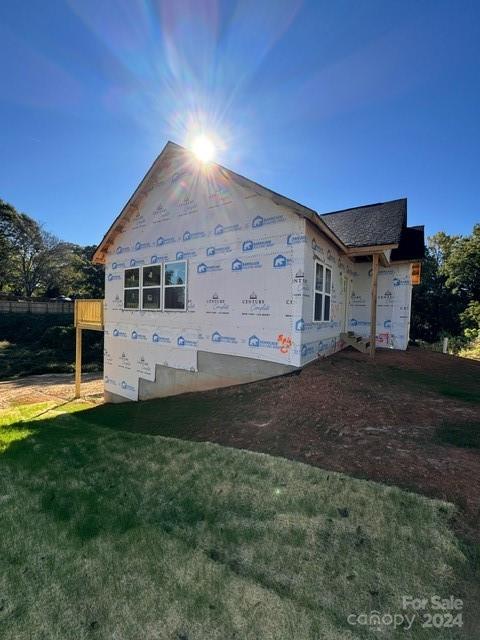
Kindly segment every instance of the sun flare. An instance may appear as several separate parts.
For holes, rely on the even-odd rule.
[[[214,144],[210,138],[203,134],[197,136],[193,141],[191,147],[192,151],[197,157],[200,161],[206,163],[212,161],[215,155],[216,148]]]

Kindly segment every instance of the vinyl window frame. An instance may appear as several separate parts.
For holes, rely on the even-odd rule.
[[[123,271],[123,280],[122,284],[123,294],[123,309],[127,311],[135,311],[141,309],[141,275],[142,277],[140,266],[136,267],[125,267]],[[125,295],[127,291],[133,291],[138,290],[138,303],[137,307],[125,307]],[[128,271],[132,271],[137,269],[138,273],[138,286],[126,286],[125,282],[126,272]]]
[[[157,262],[153,264],[141,265],[141,281],[140,306],[140,310],[149,312],[153,312],[157,313],[163,310],[163,284],[164,262]],[[144,308],[143,303],[143,293],[144,289],[159,289],[160,302],[160,306],[157,308]],[[159,267],[161,271],[160,274],[160,283],[152,285],[145,285],[144,280],[144,270],[152,267]]]
[[[163,262],[163,275],[162,280],[163,284],[162,299],[162,310],[169,313],[176,312],[180,312],[182,313],[187,311],[188,302],[187,295],[188,271],[188,260],[171,260]],[[185,282],[182,284],[175,284],[167,285],[165,281],[167,268],[166,270],[167,265],[172,264],[177,264],[179,263],[184,264],[185,268]],[[166,294],[166,290],[170,288],[178,288],[183,286],[184,290],[184,308],[170,308],[166,307],[165,300]]]
[[[332,278],[333,276],[331,267],[329,267],[324,263],[314,258],[313,294],[313,302],[312,317],[314,323],[325,323],[330,322],[332,308],[331,304],[332,286]],[[321,305],[321,319],[315,319],[315,313],[316,299],[317,295],[321,295],[322,304]],[[322,275],[322,290],[317,289],[317,265],[321,267],[323,272]],[[329,297],[328,318],[325,318],[325,298]],[[327,279],[326,275],[328,270],[330,274],[330,286],[328,292],[326,289]]]
[[[186,312],[188,305],[187,293],[188,293],[188,260],[171,260],[159,262],[151,265],[141,265],[133,267],[125,267],[123,271],[123,280],[122,284],[123,294],[123,309],[127,311],[131,311],[164,312]],[[184,264],[185,274],[185,282],[182,284],[175,284],[167,285],[165,281],[166,271],[167,264]],[[165,302],[165,290],[171,288],[180,288],[181,286],[184,290],[184,307],[175,309],[166,307]],[[144,289],[155,289],[160,288],[160,307],[157,309],[148,309],[143,307],[143,293]],[[161,270],[161,274],[160,285],[156,284],[149,286],[145,286],[143,280],[144,268],[159,266]],[[125,307],[125,291],[138,290],[138,307]],[[130,287],[125,287],[125,273],[131,270],[138,270],[138,286]]]

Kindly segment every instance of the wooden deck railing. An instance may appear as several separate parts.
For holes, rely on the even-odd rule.
[[[74,321],[75,327],[82,329],[90,329],[103,331],[104,325],[104,299],[79,299],[75,301],[75,307],[74,311],[75,315]]]

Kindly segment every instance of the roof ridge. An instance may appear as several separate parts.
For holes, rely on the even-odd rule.
[[[398,198],[391,200],[380,202],[361,205],[333,211],[328,212],[319,214],[318,215],[322,217],[334,214],[343,213],[371,207],[375,207],[383,205],[390,204],[397,202],[406,201],[408,197],[401,197],[403,198]]]

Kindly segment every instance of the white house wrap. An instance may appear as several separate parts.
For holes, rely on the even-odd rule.
[[[362,336],[370,335],[370,262],[357,262],[358,256],[312,211],[214,164],[202,166],[186,150],[169,142],[97,250],[95,261],[105,263],[105,353],[104,366],[106,398],[112,400],[129,399],[133,400],[237,383],[289,372],[320,356],[327,356],[346,345],[341,335],[351,330]],[[382,251],[386,266],[380,268],[378,280],[376,346],[405,349],[408,344],[411,290],[409,261],[388,264],[389,252],[399,246],[397,241]]]

